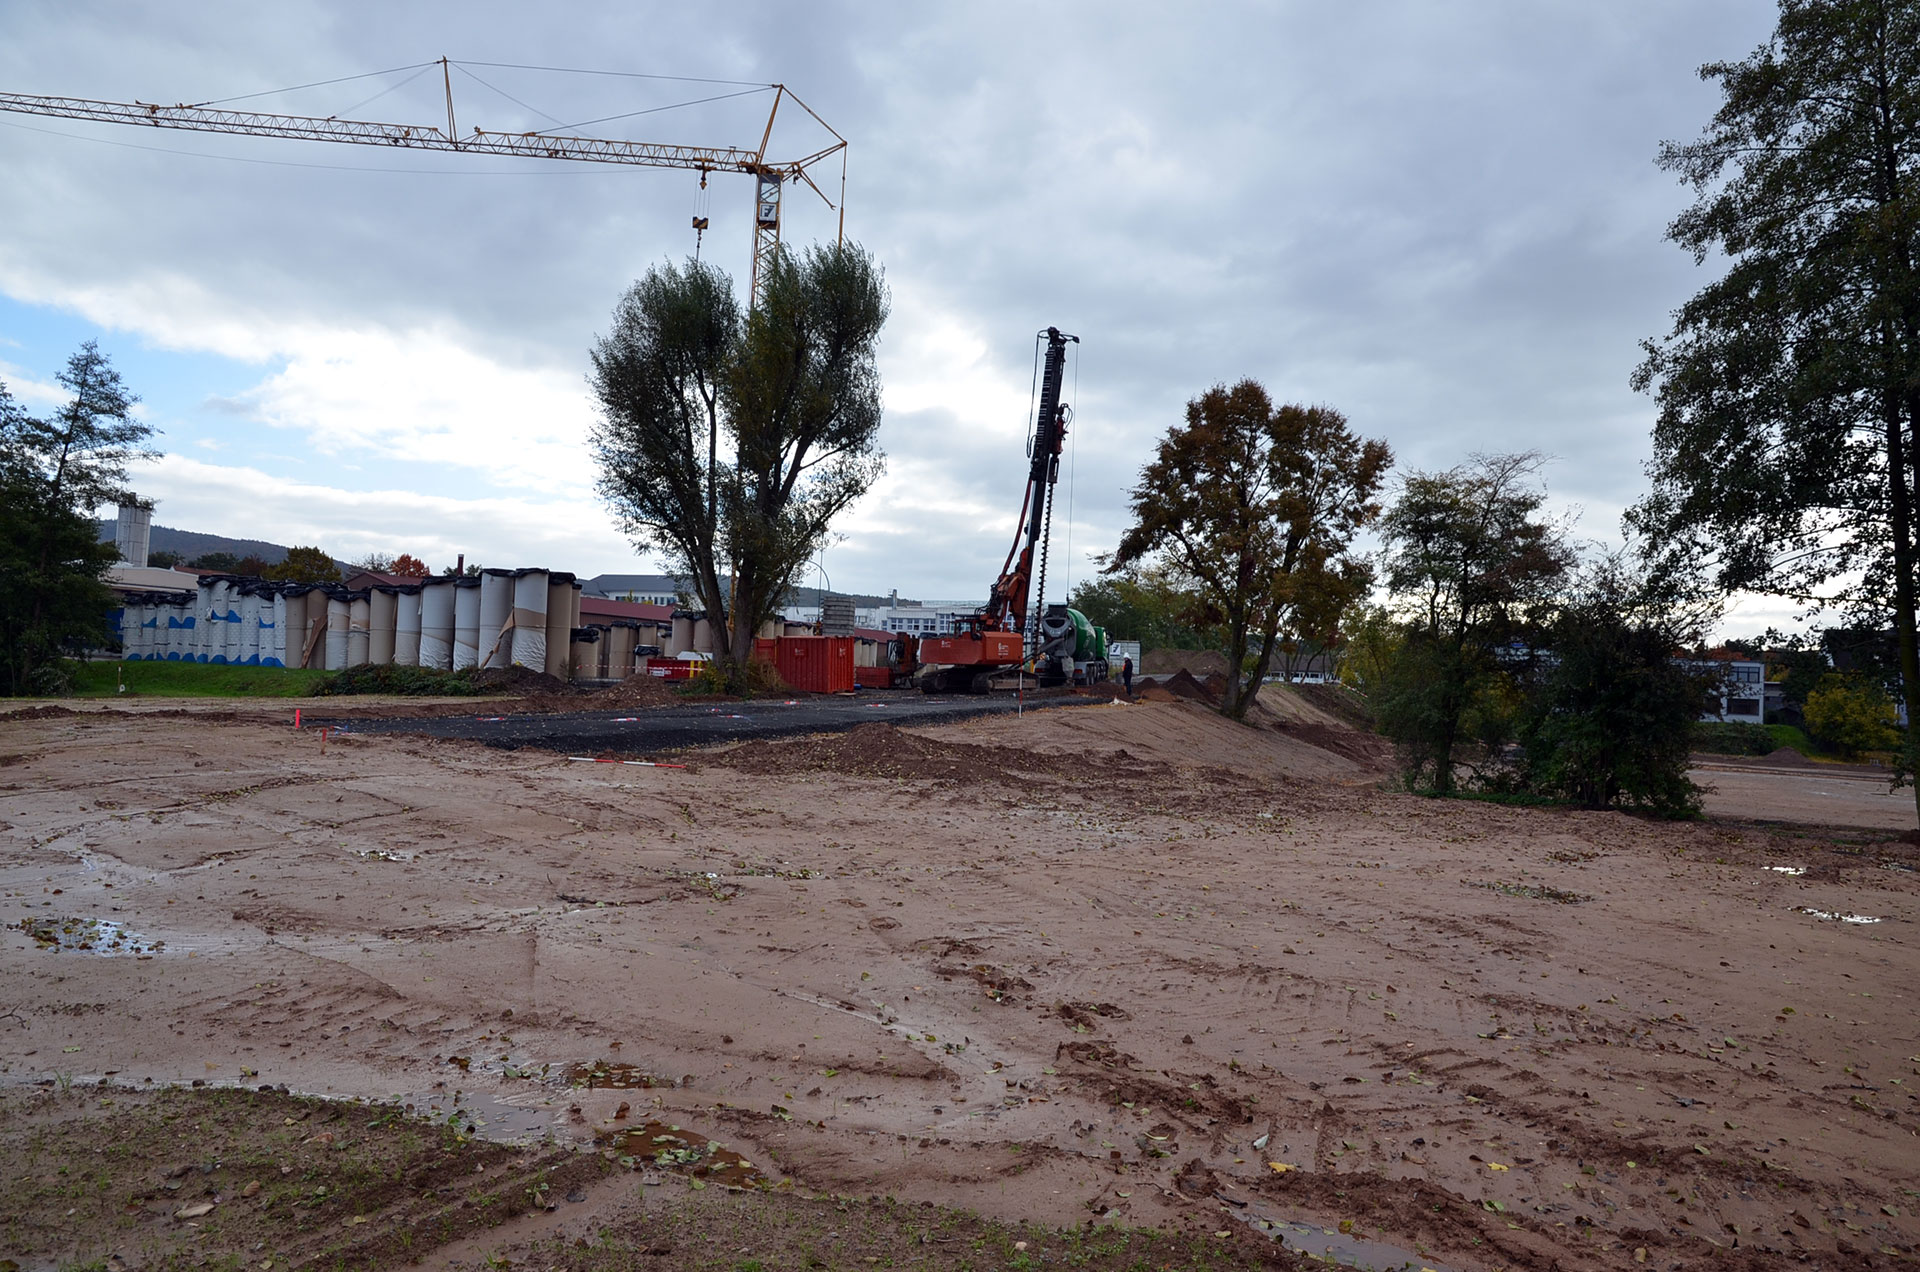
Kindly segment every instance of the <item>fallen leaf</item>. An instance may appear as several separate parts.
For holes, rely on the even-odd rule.
[[[1501,1164],[1496,1162],[1488,1161],[1486,1164],[1490,1171],[1499,1172],[1505,1172],[1510,1169],[1508,1165]]]
[[[1263,1134],[1252,1142],[1252,1147],[1257,1150],[1265,1148],[1270,1139],[1270,1133],[1268,1134]]]
[[[262,1186],[259,1181],[255,1180],[248,1183],[241,1191],[240,1195],[243,1197],[251,1197],[257,1195],[261,1190]]]
[[[215,1207],[213,1203],[203,1202],[181,1208],[175,1212],[174,1217],[178,1219],[191,1219],[200,1217],[212,1212]]]
[[[1300,1169],[1297,1165],[1278,1162],[1268,1162],[1269,1167],[1276,1173],[1285,1173]]]

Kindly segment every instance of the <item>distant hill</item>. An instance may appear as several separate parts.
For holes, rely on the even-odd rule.
[[[289,550],[287,546],[257,540],[233,538],[154,525],[150,529],[149,552],[171,552],[179,555],[183,563],[210,552],[226,552],[243,559],[249,555],[256,556],[269,565],[277,564],[284,560]],[[102,541],[111,542],[115,540],[116,522],[110,518],[96,521],[98,536]]]

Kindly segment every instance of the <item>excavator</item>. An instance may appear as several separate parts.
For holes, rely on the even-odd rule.
[[[919,681],[924,692],[989,693],[996,675],[1025,664],[1030,600],[1037,552],[1044,589],[1045,541],[1050,525],[1052,495],[1071,410],[1061,399],[1067,345],[1080,339],[1049,326],[1044,334],[1046,339],[1034,433],[1029,443],[1030,467],[1019,527],[1002,569],[982,610],[958,620],[959,630],[952,635],[923,635],[909,656],[919,664]],[[1065,678],[1093,673],[1092,665],[1080,672],[1072,657],[1080,642],[1048,638],[1065,636],[1061,630],[1036,633],[1046,667],[1039,668],[1043,682],[1062,683]],[[1053,606],[1046,617],[1052,622],[1056,608],[1070,629],[1074,626],[1064,606]],[[1098,675],[1105,679],[1104,647],[1100,648]],[[1061,676],[1062,654],[1069,669]]]

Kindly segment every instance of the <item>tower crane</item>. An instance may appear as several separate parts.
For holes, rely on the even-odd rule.
[[[838,234],[843,237],[847,141],[784,84],[770,84],[774,98],[757,148],[692,146],[573,136],[555,133],[491,131],[477,127],[462,136],[456,122],[448,58],[441,57],[446,110],[446,125],[389,123],[232,110],[209,104],[165,105],[0,92],[0,111],[159,128],[481,154],[696,170],[705,178],[711,172],[731,171],[754,177],[751,303],[757,304],[761,283],[780,244],[783,191],[791,183],[802,182],[839,214]],[[793,159],[769,160],[767,153],[779,107],[789,99],[835,138],[833,144]],[[840,202],[836,205],[813,179],[808,170],[837,154],[842,158]],[[705,230],[704,217],[697,217],[695,228]]]

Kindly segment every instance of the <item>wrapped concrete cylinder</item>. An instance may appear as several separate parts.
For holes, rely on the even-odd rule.
[[[328,593],[326,605],[325,668],[330,671],[344,670],[349,664],[349,632],[351,603],[347,593]]]
[[[481,579],[477,640],[478,657],[483,668],[503,668],[509,665],[511,653],[510,640],[503,640],[502,635],[513,609],[514,593],[514,572],[500,569],[489,569],[482,572]]]
[[[581,600],[583,587],[582,583],[576,581],[571,584],[570,618],[569,623],[570,627],[576,628],[581,625]]]
[[[191,630],[184,625],[189,615],[184,608],[176,605],[167,608],[162,621],[165,629],[163,655],[167,661],[179,661],[184,633]]]
[[[211,645],[211,633],[214,626],[212,603],[212,581],[202,579],[192,599],[194,625],[189,640],[192,661],[203,663],[209,661]]]
[[[568,678],[570,672],[571,628],[573,596],[573,576],[566,574],[550,574],[548,578],[545,637],[546,643],[545,672],[562,679]]]
[[[633,672],[633,650],[635,642],[635,629],[630,623],[616,622],[609,627],[606,637],[607,660],[602,676],[616,679],[624,679]]]
[[[241,585],[237,609],[239,614],[238,629],[239,638],[236,661],[243,665],[258,666],[261,661],[261,600],[260,589],[251,585]]]
[[[695,620],[693,627],[692,648],[695,652],[711,654],[714,650],[715,631],[713,623],[703,616]]]
[[[431,669],[447,671],[452,665],[455,618],[455,583],[450,577],[430,581],[422,587],[419,650],[419,665]]]
[[[226,663],[226,642],[229,630],[226,620],[229,585],[225,579],[215,579],[204,594],[207,611],[207,632],[204,638],[204,656],[199,660],[215,664]]]
[[[513,665],[544,673],[547,664],[546,643],[547,616],[546,611],[549,592],[549,573],[542,569],[528,569],[515,572],[513,580],[513,600],[510,660]]]
[[[594,678],[598,675],[598,660],[602,644],[600,629],[575,627],[570,633],[570,679]]]
[[[679,654],[694,650],[694,618],[689,614],[676,613],[672,621],[672,628],[667,650],[667,656],[677,658]]]
[[[304,585],[294,585],[281,588],[284,612],[281,622],[284,665],[290,668],[303,667],[308,631],[307,597],[312,590]]]
[[[270,598],[263,598],[263,615],[270,610],[270,619],[263,617],[261,664],[277,667],[286,667],[287,623],[287,599],[282,589],[275,588]]]
[[[396,665],[413,666],[419,663],[421,628],[421,585],[411,585],[399,590],[396,597],[396,616],[393,661]]]
[[[349,603],[349,615],[347,665],[351,667],[366,665],[369,660],[369,637],[370,603],[366,593],[354,594]]]
[[[480,656],[479,637],[481,598],[481,583],[479,579],[462,578],[455,581],[452,669],[457,670],[475,667]]]
[[[375,587],[369,593],[368,630],[369,634],[368,661],[376,666],[393,663],[397,620],[397,589],[390,587]]]

